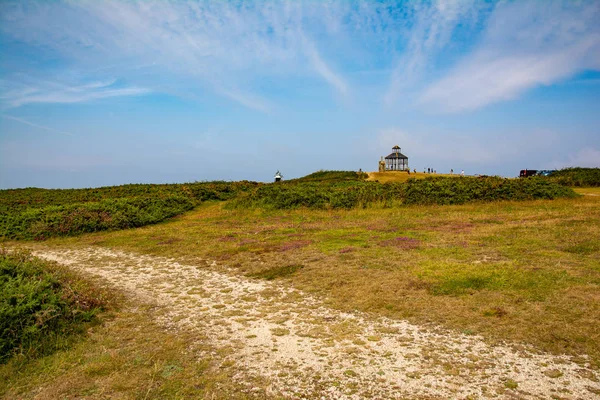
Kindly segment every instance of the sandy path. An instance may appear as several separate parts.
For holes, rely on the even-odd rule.
[[[140,301],[158,305],[160,322],[169,329],[198,332],[199,337],[208,338],[224,365],[231,365],[236,372],[234,379],[251,390],[254,381],[266,382],[268,394],[293,398],[344,399],[375,398],[463,398],[600,399],[599,373],[571,362],[568,357],[540,354],[523,346],[489,346],[478,337],[422,328],[405,322],[386,319],[374,319],[359,313],[348,314],[330,309],[314,297],[280,284],[246,279],[212,271],[208,262],[204,265],[184,265],[169,259],[128,253],[99,248],[68,250],[35,250],[34,255],[67,265],[74,269],[100,277]]]

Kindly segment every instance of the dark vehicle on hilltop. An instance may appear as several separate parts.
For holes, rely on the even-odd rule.
[[[525,169],[520,171],[520,175],[519,176],[520,178],[524,178],[534,176],[536,175],[538,171],[536,170],[531,170]]]
[[[553,173],[557,171],[555,170],[534,170],[524,169],[526,170],[521,170],[520,173],[519,177],[522,178],[534,176],[549,176]]]
[[[549,176],[553,174],[557,170],[541,170],[539,171],[538,171],[537,175],[542,176]]]

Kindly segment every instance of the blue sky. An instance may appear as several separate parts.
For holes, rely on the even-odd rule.
[[[0,2],[0,188],[30,187],[89,187],[130,183],[184,182],[220,179],[270,181],[278,169],[288,179],[323,169],[376,171],[378,160],[398,144],[418,171],[430,167],[442,172],[465,170],[467,174],[517,175],[520,169],[559,168],[569,166],[600,166],[600,2],[596,1],[305,1],[20,1]]]

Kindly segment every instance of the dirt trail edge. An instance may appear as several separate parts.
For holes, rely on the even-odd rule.
[[[198,332],[198,337],[208,340],[223,364],[231,365],[235,372],[234,379],[249,390],[253,390],[251,382],[263,382],[263,388],[254,388],[276,397],[333,399],[390,398],[475,398],[587,399],[600,398],[599,374],[585,365],[578,365],[565,356],[543,354],[521,345],[490,346],[476,336],[459,334],[439,329],[427,329],[402,321],[371,317],[360,313],[344,313],[328,308],[317,298],[281,284],[247,279],[212,271],[208,262],[204,265],[184,265],[170,259],[129,253],[101,248],[85,248],[73,250],[40,249],[34,252],[36,256],[61,263],[82,272],[100,277],[140,301],[157,305],[159,309],[159,322],[171,330]]]

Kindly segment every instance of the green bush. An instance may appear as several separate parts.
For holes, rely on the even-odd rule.
[[[418,180],[412,179],[406,182],[405,196],[403,200],[404,204],[461,204],[476,201],[487,202],[491,201],[514,200],[552,199],[560,197],[574,197],[578,195],[570,189],[562,186],[541,177],[536,177],[525,179],[509,179],[497,177],[479,177],[475,178],[455,177],[437,177]]]
[[[5,250],[0,250],[0,363],[4,363],[14,355],[19,354],[29,357],[48,354],[65,345],[72,334],[83,331],[87,323],[94,321],[104,302],[101,295],[89,289],[83,291],[82,284],[59,270],[49,270],[49,264],[24,253],[8,254]]]
[[[568,168],[557,171],[551,174],[547,179],[565,186],[586,187],[596,187],[600,186],[600,168]]]
[[[189,198],[172,196],[164,198],[131,198],[102,200],[98,202],[71,204],[63,206],[51,206],[34,209],[28,209],[19,213],[8,214],[0,223],[0,232],[3,237],[14,239],[27,239],[42,240],[50,237],[75,235],[83,233],[131,228],[156,223],[180,214],[193,208],[194,204]]]
[[[304,182],[281,184],[273,184],[260,186],[253,191],[242,194],[228,204],[229,208],[250,208],[257,207],[269,209],[291,209],[303,207],[315,209],[349,209],[357,207],[365,207],[375,204],[381,204],[389,207],[393,202],[402,197],[403,188],[402,184],[381,184],[377,182],[347,181],[334,182]]]
[[[54,190],[30,188],[26,189],[0,190],[0,237],[12,239],[30,239],[41,240],[55,236],[67,236],[90,232],[138,227],[159,222],[182,213],[207,200],[228,200],[243,192],[257,187],[259,183],[244,181],[239,182],[200,182],[184,184],[156,185],[128,185],[89,189],[60,189]]]
[[[338,182],[343,181],[359,181],[364,180],[368,178],[368,174],[363,172],[349,171],[325,170],[321,170],[300,178],[287,181],[283,182],[315,182],[334,181]]]
[[[41,208],[52,205],[61,206],[72,204],[91,203],[109,199],[132,198],[160,198],[176,196],[187,197],[192,201],[197,203],[208,200],[226,200],[235,197],[238,193],[252,189],[261,184],[247,181],[233,182],[214,181],[216,182],[199,182],[180,184],[133,184],[107,187],[83,189],[43,189],[35,188],[0,190],[0,215],[7,213],[12,213],[30,208]]]
[[[379,206],[388,207],[399,204],[412,205],[439,204],[439,205],[456,204],[478,201],[484,202],[506,200],[553,199],[559,197],[572,197],[577,196],[572,190],[543,178],[517,179],[507,179],[496,177],[475,178],[461,177],[432,177],[424,179],[411,179],[404,183],[386,183],[354,181],[312,182],[302,182],[264,185],[241,195],[229,203],[228,207],[239,208],[293,209],[303,207],[315,209],[347,209],[359,207]]]

